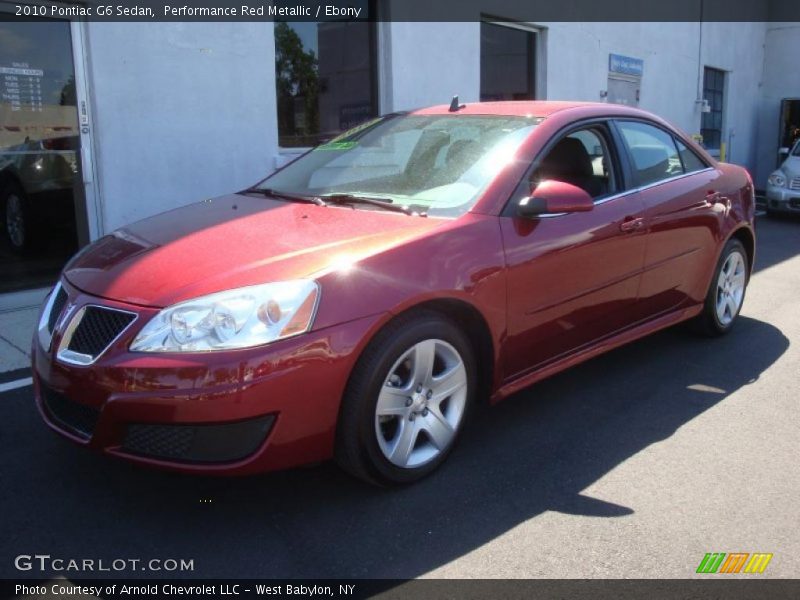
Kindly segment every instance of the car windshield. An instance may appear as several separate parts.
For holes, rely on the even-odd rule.
[[[389,115],[363,124],[314,149],[260,183],[258,187],[278,193],[323,197],[333,195],[367,196],[410,207],[433,216],[455,217],[468,211],[478,199],[481,193],[513,156],[519,146],[542,119],[517,116],[456,115]],[[358,208],[378,210],[375,205],[358,204]]]
[[[792,153],[792,156],[796,156],[800,157],[800,138],[795,144],[794,149]]]

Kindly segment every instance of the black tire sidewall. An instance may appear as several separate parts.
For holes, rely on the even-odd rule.
[[[385,485],[410,483],[419,480],[434,471],[448,456],[455,446],[469,418],[470,408],[474,405],[477,388],[476,366],[473,351],[468,338],[458,327],[447,319],[434,316],[422,316],[404,323],[403,327],[380,339],[366,349],[364,358],[372,357],[377,360],[368,373],[364,373],[349,391],[346,401],[358,403],[356,415],[357,441],[364,466],[368,470],[371,479]],[[468,390],[465,409],[453,440],[449,447],[429,463],[416,468],[401,468],[391,463],[384,455],[379,446],[375,430],[375,413],[378,396],[390,369],[404,352],[416,344],[427,339],[440,339],[452,345],[460,355],[466,369]]]

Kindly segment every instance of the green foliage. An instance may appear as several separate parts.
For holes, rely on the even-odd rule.
[[[319,89],[318,60],[313,50],[304,50],[302,41],[295,31],[285,22],[275,24],[276,57],[276,79],[279,125],[279,131],[284,135],[307,136],[319,132],[319,110],[318,105]],[[298,99],[302,103],[304,118],[301,128],[296,126],[295,114]]]

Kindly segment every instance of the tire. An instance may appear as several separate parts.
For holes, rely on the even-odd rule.
[[[726,244],[722,252],[709,287],[702,312],[693,322],[695,330],[704,335],[713,337],[723,335],[732,329],[737,319],[743,303],[749,278],[749,264],[746,250],[740,241],[736,239],[730,239]]]
[[[2,236],[6,244],[14,254],[23,255],[28,253],[33,249],[35,240],[34,233],[34,221],[28,199],[21,187],[15,183],[11,182],[0,187],[0,221],[2,225]]]
[[[430,474],[446,460],[462,431],[477,391],[474,353],[468,337],[453,323],[436,312],[425,311],[397,319],[380,331],[363,352],[352,373],[340,409],[335,455],[336,462],[347,472],[370,483],[386,486],[412,483]]]

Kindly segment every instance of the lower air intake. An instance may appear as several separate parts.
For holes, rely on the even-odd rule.
[[[45,407],[54,422],[60,427],[85,439],[90,438],[95,430],[100,413],[97,409],[74,401],[63,394],[55,391],[42,384],[41,389],[42,399]]]
[[[252,454],[262,445],[272,426],[275,417],[270,415],[236,423],[191,425],[133,424],[128,426],[127,432],[122,448],[127,453],[171,461],[193,463],[217,463],[232,462],[243,459]]]

